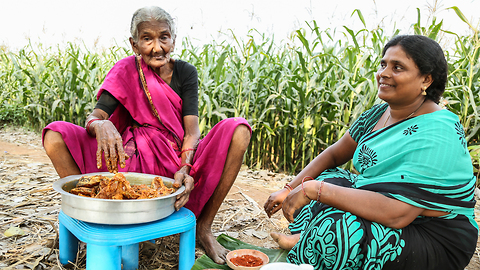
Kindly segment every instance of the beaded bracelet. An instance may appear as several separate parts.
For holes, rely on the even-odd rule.
[[[321,193],[323,188],[324,182],[325,181],[320,181],[320,187],[318,191],[317,197],[317,201],[320,202]]]
[[[95,118],[90,120],[89,120],[86,125],[86,127],[85,127],[88,134],[91,135],[92,135],[89,130],[91,123],[93,123],[93,122],[98,120],[102,120],[103,119]]]
[[[288,183],[283,187],[286,188],[290,191],[294,190],[293,189],[293,187],[291,187]]]
[[[304,196],[310,200],[313,200],[309,198],[306,193],[304,189],[304,182],[306,178],[307,180],[307,178],[311,180],[313,180],[313,178],[308,176],[307,176],[303,178],[301,184],[301,188],[303,192]]]
[[[181,156],[184,152],[190,151],[194,151],[197,149],[192,148],[188,148],[183,150],[182,150],[179,155]]]

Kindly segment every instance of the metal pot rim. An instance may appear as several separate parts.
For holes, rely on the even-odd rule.
[[[173,197],[181,193],[185,190],[185,186],[182,185],[177,191],[171,194],[165,196],[148,199],[123,200],[104,199],[85,197],[76,195],[64,190],[63,187],[65,184],[78,179],[84,176],[100,175],[113,176],[115,173],[103,172],[97,172],[95,173],[91,173],[76,175],[71,175],[60,179],[53,183],[53,189],[63,195],[68,196],[76,196],[86,200],[88,200],[114,202],[123,203],[121,202],[144,201],[150,201],[163,199]],[[157,175],[141,173],[131,172],[120,172],[127,177],[129,175],[133,176],[146,177],[161,177],[163,181],[167,180],[169,182],[173,183],[174,179],[168,177]]]

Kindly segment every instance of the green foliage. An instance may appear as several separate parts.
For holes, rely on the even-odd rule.
[[[252,138],[245,160],[247,166],[294,173],[306,166],[314,157],[345,134],[352,123],[362,112],[378,102],[375,77],[384,44],[393,36],[399,34],[399,29],[387,34],[381,29],[367,30],[365,20],[360,10],[355,10],[351,16],[357,16],[363,28],[357,31],[345,27],[338,29],[321,29],[315,21],[309,22],[306,29],[298,29],[287,43],[277,41],[252,29],[246,38],[239,38],[231,31],[232,43],[214,41],[201,47],[193,46],[188,39],[183,40],[183,50],[174,57],[190,62],[197,67],[199,78],[199,101],[200,127],[203,135],[219,121],[227,117],[245,117],[253,128]],[[96,93],[106,74],[116,61],[130,54],[128,49],[115,47],[101,53],[91,52],[74,44],[69,44],[65,49],[44,49],[30,45],[16,53],[0,49],[0,84],[5,87],[0,95],[0,122],[13,122],[34,127],[38,130],[53,120],[62,120],[83,125],[86,115],[91,112],[95,103]],[[464,36],[442,30],[443,22],[433,18],[428,26],[421,26],[418,11],[418,21],[412,25],[414,33],[428,36],[439,41],[445,38],[454,39],[454,47],[446,50],[450,74],[443,104],[459,116],[470,144],[478,143],[480,123],[479,118],[480,90],[479,32],[471,26],[472,35]],[[465,23],[470,24],[457,8],[451,7]],[[471,148],[472,157],[478,157],[478,148]]]
[[[45,49],[41,46],[35,47],[31,44],[16,53],[0,50],[0,84],[4,86],[4,90],[0,96],[0,122],[12,121],[18,124],[29,125],[38,130],[53,121],[61,120],[83,125],[87,114],[92,111],[96,101],[96,93],[106,74],[116,61],[127,55],[127,51],[121,48],[112,48],[102,54],[87,51],[85,52],[77,45],[69,43],[65,50],[51,48]]]

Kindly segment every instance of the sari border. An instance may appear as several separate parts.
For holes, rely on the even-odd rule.
[[[139,76],[140,84],[148,100],[151,107],[151,111],[158,120],[163,127],[164,128],[173,135],[174,138],[178,148],[181,149],[182,143],[180,139],[177,134],[166,127],[161,119],[159,114],[153,102],[152,97],[147,84],[145,75],[143,71],[142,64],[143,66],[144,62],[141,56],[136,56],[135,59],[136,66]],[[167,87],[168,90],[172,91],[174,90],[170,88],[172,87]],[[159,79],[163,81],[162,82],[166,84],[161,78]]]

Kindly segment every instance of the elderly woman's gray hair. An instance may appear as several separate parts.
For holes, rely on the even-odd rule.
[[[153,6],[148,7],[144,7],[137,10],[134,14],[132,18],[130,29],[131,34],[134,41],[137,42],[138,40],[138,25],[143,22],[148,21],[154,20],[167,23],[170,29],[171,35],[174,40],[176,36],[175,23],[172,17],[163,9],[159,7]]]

